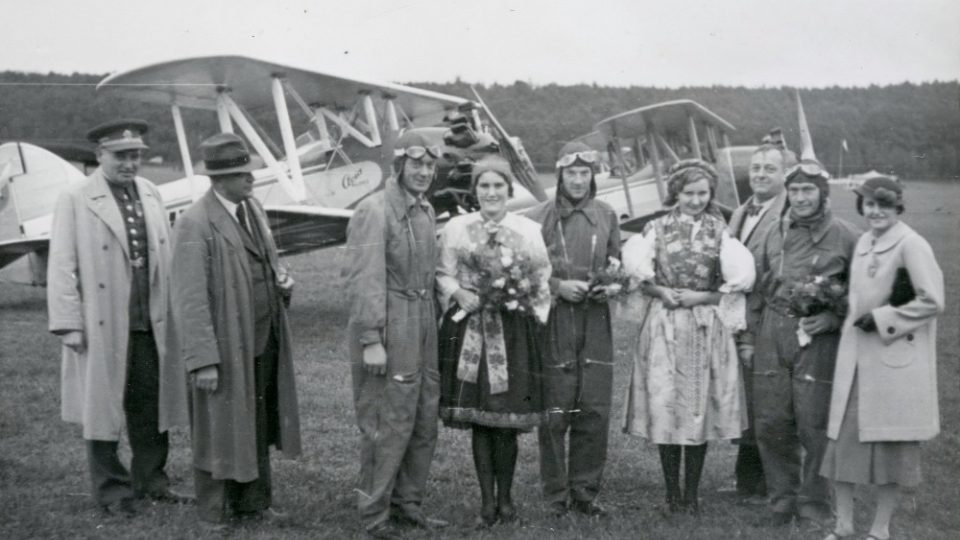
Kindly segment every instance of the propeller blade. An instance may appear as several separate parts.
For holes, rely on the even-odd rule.
[[[514,139],[510,137],[473,86],[470,87],[479,105],[491,122],[502,151],[510,166],[521,185],[525,188],[539,201],[545,201],[547,196],[540,182],[536,171],[526,152],[522,150]]]

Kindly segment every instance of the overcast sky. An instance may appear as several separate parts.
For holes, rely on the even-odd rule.
[[[240,54],[314,70],[383,81],[451,81],[458,77],[469,82],[596,83],[606,85],[651,85],[844,86],[959,79],[960,75],[960,1],[954,0],[557,0],[159,0],[15,0],[16,9],[6,9],[0,35],[0,70],[106,73],[178,58],[215,54]]]

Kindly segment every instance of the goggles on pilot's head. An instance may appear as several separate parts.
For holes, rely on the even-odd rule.
[[[441,150],[439,146],[424,146],[415,145],[404,148],[399,148],[394,150],[395,157],[407,157],[418,160],[423,158],[427,154],[436,159],[440,158],[442,154]]]
[[[806,176],[811,177],[820,177],[829,179],[829,175],[822,165],[815,161],[805,160],[791,167],[786,173],[785,178],[789,179],[801,172]]]
[[[556,168],[560,168],[567,167],[573,164],[578,160],[589,165],[591,165],[597,161],[598,157],[598,153],[593,150],[585,151],[566,154],[560,157],[556,163]]]

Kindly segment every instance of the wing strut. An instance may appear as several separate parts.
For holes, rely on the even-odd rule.
[[[656,139],[659,138],[656,125],[651,119],[647,124],[649,128],[648,134],[645,138],[653,161],[653,168],[655,175],[658,193],[662,204],[666,199],[666,191],[663,178],[661,157]]]
[[[221,90],[217,96],[216,105],[216,109],[220,131],[222,133],[234,133],[233,127],[225,100],[222,98],[227,95],[225,90]]]
[[[696,126],[696,120],[692,114],[687,114],[690,143],[695,159],[702,160],[703,158]]]
[[[628,180],[628,173],[624,161],[620,145],[619,138],[616,133],[615,125],[614,124],[611,140],[612,144],[607,145],[613,149],[613,157],[616,159],[620,166],[622,187],[624,192],[628,210],[631,218],[635,216]]]
[[[292,186],[299,193],[306,194],[305,186],[301,167],[285,97],[282,80],[275,76],[272,81],[272,93],[286,158],[286,162],[291,175]]]
[[[297,202],[305,202],[306,196],[302,183],[298,186],[292,182],[279,162],[275,158],[257,132],[244,116],[242,111],[236,103],[225,93],[221,93],[220,97],[231,117],[260,156],[274,172],[287,195]]]
[[[198,197],[194,176],[190,153],[179,105],[175,103],[171,105],[171,111],[185,175],[186,175],[190,187],[191,201],[196,201]]]

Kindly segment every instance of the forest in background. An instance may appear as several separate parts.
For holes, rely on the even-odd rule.
[[[873,169],[910,178],[960,178],[960,85],[955,81],[851,88],[836,87],[800,90],[818,158],[836,175],[843,139],[850,150],[843,156],[843,173],[855,173]],[[476,85],[478,91],[508,131],[521,138],[529,154],[540,169],[549,171],[563,142],[591,131],[596,121],[627,110],[667,100],[692,99],[712,110],[738,128],[731,136],[731,144],[756,144],[772,127],[782,127],[789,147],[799,150],[796,107],[793,88],[697,87],[669,88],[639,87],[607,87],[595,85],[533,85],[520,81],[510,84]],[[167,163],[179,164],[177,144],[168,108],[96,95],[95,85],[104,75],[0,72],[0,141],[23,140],[41,143],[73,141],[82,143],[85,131],[106,119],[132,115],[150,121],[150,156],[162,156]],[[184,117],[191,148],[216,131],[215,114],[186,111]],[[469,83],[458,81],[450,83],[406,83],[417,87],[472,98]],[[267,132],[277,133],[271,111],[251,111]]]

